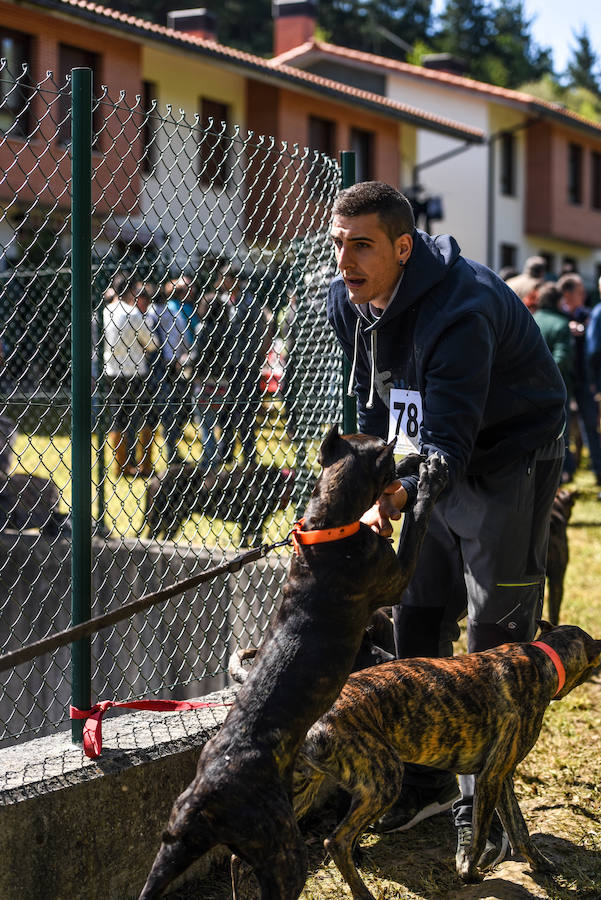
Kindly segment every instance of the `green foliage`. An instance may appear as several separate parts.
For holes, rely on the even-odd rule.
[[[535,44],[531,35],[531,21],[526,17],[523,0],[499,0],[494,4],[485,0],[449,0],[439,18],[439,26],[434,40],[439,51],[448,52],[465,60],[470,77],[509,88],[514,88],[525,81],[539,79],[546,73],[552,73],[551,51]]]
[[[318,7],[318,22],[332,43],[403,60],[413,44],[430,33],[432,24],[431,0],[406,0],[402,4],[391,0],[320,0]]]
[[[428,55],[434,53],[432,46],[422,40],[419,40],[414,43],[412,50],[407,53],[406,62],[413,65],[420,66],[423,64],[423,58]]]
[[[600,77],[599,71],[600,67],[599,57],[591,44],[586,24],[580,33],[573,33],[578,45],[572,51],[565,75],[565,80],[568,87],[575,88],[583,88],[597,96],[601,94],[599,81]]]
[[[548,102],[557,103],[591,121],[601,122],[601,95],[583,87],[565,87],[548,75],[536,82],[526,82],[520,89],[533,96]]]

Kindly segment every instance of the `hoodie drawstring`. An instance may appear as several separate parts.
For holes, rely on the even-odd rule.
[[[375,330],[370,333],[371,343],[371,358],[370,387],[369,396],[366,405],[366,409],[372,409],[374,405],[375,377],[376,365],[376,332]],[[357,318],[354,337],[354,342],[353,357],[347,389],[347,396],[354,396],[353,382],[355,377],[358,354],[358,348],[360,325],[360,319]]]
[[[366,409],[372,409],[374,404],[375,375],[376,367],[376,331],[372,330],[370,334],[371,340],[371,360],[370,383],[370,387],[369,396],[366,405]]]
[[[351,397],[354,396],[353,384],[355,376],[358,356],[358,344],[360,324],[360,319],[357,317],[354,339],[354,347],[352,364],[347,387],[347,396]]]

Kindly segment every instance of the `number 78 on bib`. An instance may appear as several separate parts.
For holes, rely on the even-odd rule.
[[[419,452],[420,432],[423,420],[423,407],[421,395],[418,391],[391,388],[390,393],[388,442],[395,440],[394,454],[403,455],[410,453]]]

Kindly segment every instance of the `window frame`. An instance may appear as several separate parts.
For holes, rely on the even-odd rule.
[[[583,199],[583,176],[584,154],[582,145],[569,141],[568,146],[567,196],[568,194],[568,202],[572,205],[582,205]]]
[[[229,133],[231,122],[231,106],[223,101],[203,96],[199,100],[198,106],[201,132],[198,144],[198,176],[200,184],[206,187],[213,187],[224,188],[232,172],[231,153],[231,140]],[[209,125],[209,119],[213,120],[213,125]],[[221,160],[217,156],[221,150]],[[224,129],[221,123],[226,124]]]
[[[30,132],[32,120],[32,113],[30,108],[31,94],[23,86],[19,86],[19,80],[23,73],[23,63],[31,72],[33,42],[34,38],[31,34],[13,29],[0,26],[0,56],[7,59],[7,65],[3,72],[0,81],[0,133],[5,134],[10,137],[25,138]],[[15,54],[15,60],[9,66],[9,50],[6,44],[12,40],[21,50],[20,54]],[[6,76],[7,72],[13,83],[6,85]]]
[[[512,131],[505,131],[501,133],[499,141],[500,151],[500,192],[502,196],[515,197],[517,193],[517,140]]]

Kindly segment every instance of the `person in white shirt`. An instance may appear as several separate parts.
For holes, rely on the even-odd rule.
[[[135,447],[129,447],[125,432],[138,433],[141,421],[140,398],[143,394],[145,378],[148,374],[148,355],[157,349],[158,344],[142,313],[136,304],[134,282],[119,272],[113,280],[114,298],[104,307],[103,314],[104,344],[103,349],[103,370],[105,389],[105,397],[111,420],[108,442],[113,452],[115,474],[135,475],[137,471],[134,457]]]

